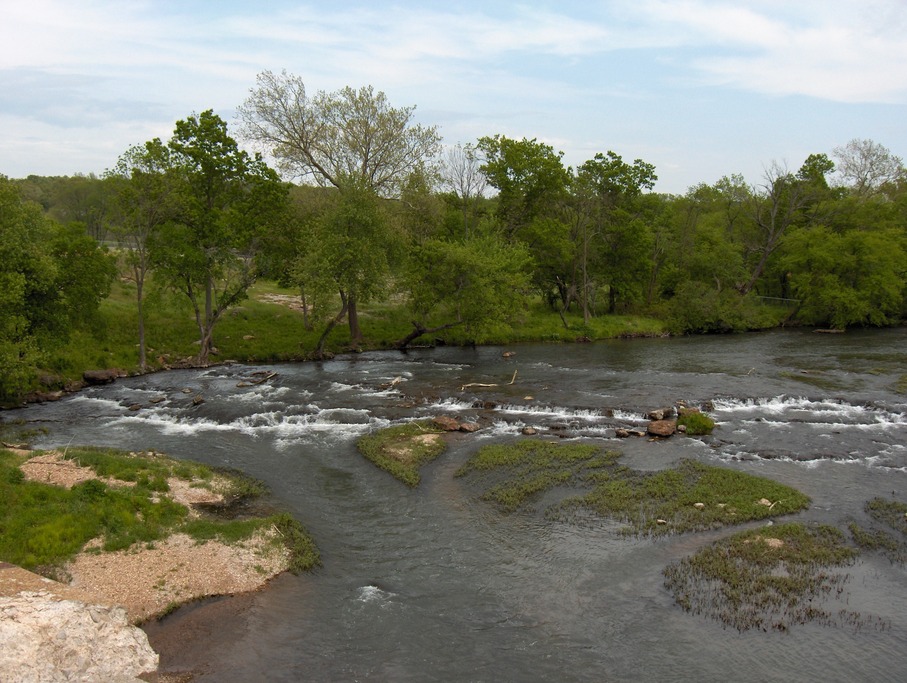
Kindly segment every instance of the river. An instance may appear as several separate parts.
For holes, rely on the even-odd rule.
[[[270,486],[274,505],[290,511],[314,535],[324,565],[310,574],[280,576],[263,592],[191,605],[146,628],[167,669],[196,671],[198,681],[870,681],[907,681],[907,569],[878,555],[866,555],[851,567],[841,607],[879,618],[885,629],[797,625],[786,632],[738,631],[677,608],[663,585],[662,568],[732,530],[649,539],[618,536],[610,524],[580,526],[547,520],[534,510],[503,516],[452,475],[482,443],[517,438],[525,425],[539,429],[540,436],[590,440],[622,451],[629,467],[657,470],[686,457],[773,478],[808,493],[813,505],[792,519],[845,527],[849,519],[864,520],[863,504],[877,495],[907,502],[907,398],[898,382],[907,372],[907,328],[831,335],[794,331],[689,338],[617,340],[593,344],[434,349],[365,353],[317,363],[248,366],[236,364],[135,377],[6,415],[46,430],[35,445],[42,448],[78,443],[157,451],[245,471]],[[484,428],[475,435],[457,434],[447,452],[424,469],[421,487],[410,490],[366,461],[355,449],[356,437],[395,422],[442,413],[480,421]],[[644,425],[643,412],[679,401],[708,404],[718,425],[712,438],[615,439],[615,426]],[[255,372],[276,372],[266,383],[251,384]]]

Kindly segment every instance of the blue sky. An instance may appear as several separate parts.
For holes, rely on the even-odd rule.
[[[393,2],[260,2],[208,1],[4,0],[0,9],[0,172],[10,177],[104,172],[129,145],[171,135],[176,120],[211,107],[233,126],[236,110],[262,70],[285,71],[301,76],[310,92],[368,85],[384,91],[394,106],[415,105],[418,122],[438,126],[446,143],[473,142],[482,135],[536,138],[565,153],[564,162],[573,166],[611,149],[630,161],[638,157],[656,166],[658,192],[682,193],[695,184],[738,172],[755,185],[773,161],[796,170],[809,153],[828,152],[854,138],[873,139],[900,157],[907,156],[907,6],[905,0],[618,0],[571,2],[439,2],[408,0]]]

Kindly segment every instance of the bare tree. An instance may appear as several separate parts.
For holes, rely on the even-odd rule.
[[[769,258],[778,247],[783,236],[790,226],[795,223],[801,211],[809,199],[805,183],[789,172],[785,166],[774,162],[765,170],[762,184],[753,188],[752,197],[749,205],[750,213],[755,229],[747,245],[748,252],[756,257],[749,279],[738,288],[743,295],[750,292],[764,272]]]
[[[462,214],[465,237],[469,239],[472,223],[476,220],[477,208],[478,203],[483,197],[488,184],[487,179],[480,169],[482,162],[475,147],[471,144],[459,144],[445,150],[441,163],[441,184],[444,189],[455,195],[458,200]]]
[[[426,127],[413,122],[414,106],[395,108],[390,105],[384,93],[367,86],[356,90],[349,87],[330,93],[321,91],[309,98],[301,78],[283,71],[280,75],[266,70],[257,76],[257,86],[238,110],[243,137],[258,144],[272,156],[285,176],[313,180],[320,185],[337,187],[343,195],[356,194],[361,205],[361,192],[370,193],[376,197],[397,197],[410,174],[423,171],[440,150],[440,137],[435,126]],[[337,285],[349,323],[351,338],[354,345],[361,341],[357,305],[365,290],[347,289],[338,280]],[[358,245],[364,248],[364,240],[359,240]]]
[[[347,87],[332,93],[320,91],[313,97],[308,97],[302,78],[285,72],[278,75],[266,70],[257,76],[257,86],[237,111],[243,126],[240,132],[245,139],[258,143],[277,161],[279,169],[287,176],[303,179],[311,178],[319,184],[343,188],[350,181],[369,187],[379,196],[393,196],[408,175],[438,153],[441,139],[435,126],[425,127],[412,122],[415,106],[395,108],[390,106],[384,93],[367,86],[357,90]]]
[[[833,154],[837,161],[836,166],[840,184],[849,187],[859,196],[869,196],[877,193],[887,183],[895,182],[907,176],[902,159],[894,155],[883,145],[867,139],[853,139],[845,145],[833,148]]]

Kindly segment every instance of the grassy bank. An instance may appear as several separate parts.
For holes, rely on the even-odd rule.
[[[173,480],[179,480],[194,488],[205,489],[224,497],[221,509],[264,493],[264,486],[239,474],[218,471],[201,464],[175,460],[158,455],[132,454],[107,449],[72,448],[63,453],[62,461],[93,470],[95,477],[76,483],[71,488],[28,480],[21,467],[35,452],[21,453],[0,449],[0,559],[46,575],[54,575],[90,541],[100,539],[99,551],[123,550],[137,544],[151,544],[177,532],[186,533],[200,542],[216,538],[226,543],[233,543],[250,538],[261,529],[277,528],[274,543],[285,543],[291,554],[291,566],[297,570],[310,568],[320,561],[314,544],[304,531],[289,515],[281,514],[257,518],[226,519],[216,514],[191,515],[188,506],[174,501],[168,494]]]
[[[300,303],[298,291],[283,288],[261,280],[252,287],[246,300],[226,312],[215,328],[214,342],[217,352],[210,361],[275,362],[307,359],[314,350],[325,325],[320,322],[307,329],[301,312],[286,305]],[[109,297],[102,302],[97,318],[90,330],[77,331],[46,356],[43,369],[46,375],[56,376],[56,383],[43,388],[58,388],[67,380],[78,380],[85,370],[115,368],[131,373],[138,369],[137,319],[134,284],[117,280]],[[556,313],[539,303],[532,306],[513,324],[502,323],[483,332],[480,338],[459,327],[415,340],[413,345],[442,343],[455,345],[533,342],[572,342],[628,336],[653,336],[665,334],[665,324],[653,318],[619,315],[597,317],[586,326],[579,315],[567,315],[567,328]],[[156,369],[189,361],[198,353],[197,330],[192,312],[185,298],[150,288],[146,303],[146,335],[149,368]],[[360,322],[364,338],[359,350],[391,349],[412,330],[411,314],[402,303],[391,301],[360,304]],[[327,339],[326,350],[334,354],[351,350],[348,326],[339,324]]]

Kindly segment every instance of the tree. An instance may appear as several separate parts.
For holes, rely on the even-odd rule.
[[[570,173],[562,164],[563,152],[555,152],[551,146],[532,139],[514,140],[498,134],[492,137],[486,136],[479,139],[477,147],[484,159],[480,169],[488,179],[488,183],[498,190],[498,214],[509,238],[518,237],[520,231],[537,219],[556,209],[558,204],[564,200],[570,180]]]
[[[598,260],[604,282],[608,285],[609,299],[608,313],[614,313],[619,299],[631,299],[641,294],[646,275],[651,271],[649,260],[651,238],[649,226],[643,218],[642,203],[638,200],[645,190],[652,190],[657,179],[654,166],[639,159],[628,165],[616,152],[609,151],[606,155],[599,153],[579,167],[576,180],[577,194],[583,196],[590,219],[590,227],[599,245]],[[588,259],[584,258],[583,271],[588,271]]]
[[[440,137],[435,127],[416,124],[413,120],[415,106],[395,108],[391,106],[383,92],[377,92],[370,86],[355,89],[347,87],[333,93],[319,92],[310,99],[301,78],[283,72],[278,75],[266,70],[258,75],[256,87],[238,111],[244,137],[258,144],[277,160],[279,168],[286,176],[315,182],[357,195],[365,191],[384,198],[396,198],[409,175],[422,170],[440,150]],[[352,343],[357,344],[361,338],[357,305],[360,295],[356,290],[346,290],[343,296],[342,312],[348,317]]]
[[[158,137],[141,145],[132,146],[121,155],[115,168],[107,173],[108,181],[114,184],[114,219],[112,230],[125,249],[124,259],[129,270],[129,276],[136,285],[136,299],[138,323],[139,367],[142,372],[146,369],[147,359],[144,307],[144,290],[146,278],[151,268],[151,246],[158,232],[177,215],[176,195],[178,190],[177,180],[171,159],[171,151]]]
[[[313,242],[296,267],[297,278],[307,289],[320,294],[319,299],[323,300],[327,289],[332,286],[341,298],[341,309],[328,323],[317,344],[314,354],[316,358],[324,358],[324,346],[330,331],[347,316],[354,345],[361,339],[361,331],[358,326],[358,316],[351,313],[357,301],[367,302],[383,290],[389,271],[388,253],[394,237],[380,201],[369,187],[357,186],[349,183],[339,195],[334,205],[317,224]]]
[[[414,247],[405,279],[405,287],[410,308],[414,315],[412,332],[396,344],[400,348],[405,348],[420,336],[463,325],[474,341],[480,341],[487,328],[513,318],[520,310],[529,287],[528,269],[532,259],[523,245],[509,243],[498,236],[486,235],[455,242],[433,239]]]
[[[852,229],[841,233],[820,225],[812,229],[800,231],[791,236],[782,260],[783,267],[790,271],[793,291],[803,301],[797,315],[801,321],[812,324],[826,325],[839,329],[854,325],[888,325],[897,322],[904,302],[906,256],[901,231],[889,228],[874,230]]]
[[[788,229],[797,222],[801,211],[809,201],[808,185],[776,162],[765,170],[763,185],[758,189],[754,189],[750,206],[750,215],[754,228],[746,244],[751,263],[750,277],[739,287],[740,293],[745,295],[751,291],[765,271],[769,259],[778,247]]]
[[[478,205],[483,198],[488,182],[486,176],[481,170],[481,162],[477,148],[473,145],[466,143],[447,148],[442,159],[441,176],[442,187],[456,198],[462,217],[463,236],[469,238],[477,223]]]
[[[239,149],[235,140],[228,134],[226,122],[208,110],[178,122],[168,146],[179,186],[177,220],[166,223],[156,232],[152,245],[154,263],[160,272],[175,289],[186,295],[192,305],[199,333],[198,363],[205,365],[213,347],[213,330],[224,311],[244,298],[258,274],[255,258],[262,229],[280,219],[286,200],[286,190],[275,172],[266,165],[260,156],[251,157]]]
[[[108,294],[115,269],[112,259],[78,226],[61,226],[45,216],[40,206],[23,200],[18,188],[4,176],[0,176],[0,403],[6,404],[18,400],[29,388],[45,352],[66,338],[71,329],[90,323],[101,299]]]
[[[837,170],[840,183],[859,196],[868,196],[878,193],[886,183],[894,183],[907,176],[902,159],[894,155],[884,146],[868,139],[853,139],[845,145],[834,148],[833,154],[837,160]]]

